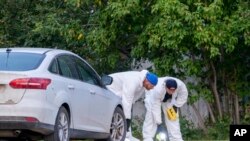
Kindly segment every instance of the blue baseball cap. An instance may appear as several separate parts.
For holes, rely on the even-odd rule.
[[[152,73],[148,72],[146,75],[146,79],[153,85],[155,85],[153,86],[157,85],[158,79],[157,75],[156,75]]]

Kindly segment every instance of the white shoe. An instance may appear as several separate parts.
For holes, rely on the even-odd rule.
[[[126,137],[124,141],[131,141],[127,138]]]
[[[133,141],[140,141],[140,140],[132,136],[131,136],[130,140]]]
[[[144,138],[143,141],[154,141],[153,138]]]
[[[127,132],[126,134],[126,138],[130,139],[132,137],[132,133],[131,132]]]

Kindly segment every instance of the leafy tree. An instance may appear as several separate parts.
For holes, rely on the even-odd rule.
[[[90,1],[85,1],[73,0],[69,1],[53,0],[40,0],[36,1],[30,0],[0,0],[0,5],[2,8],[0,14],[0,46],[3,47],[23,46],[38,47],[49,47],[67,49],[77,53],[83,57],[89,59],[90,61],[93,56],[92,50],[86,46],[86,42],[85,37],[89,27],[89,18],[91,15],[91,11],[95,5]]]
[[[130,70],[132,61],[150,60],[154,65],[154,71],[160,76],[168,75],[186,79],[190,94],[189,103],[191,104],[201,97],[205,98],[209,109],[211,118],[213,122],[220,121],[229,115],[230,122],[239,123],[241,118],[239,106],[239,102],[248,102],[240,100],[249,98],[250,60],[249,56],[250,52],[250,11],[249,0],[138,0],[66,0],[62,1],[58,0],[2,0],[0,3],[1,8],[0,13],[0,47],[26,46],[43,47],[54,47],[61,48],[73,51],[85,58],[101,73],[110,73],[118,71]]]
[[[94,17],[94,21],[98,21],[98,25],[87,35],[87,41],[97,53],[102,55],[103,61],[110,65],[111,69],[116,68],[120,70],[126,70],[126,67],[120,69],[121,63],[132,58],[141,59],[148,59],[154,63],[155,70],[160,76],[167,75],[175,76],[184,79],[188,76],[196,79],[191,82],[189,87],[194,88],[200,87],[199,93],[203,97],[213,97],[215,104],[209,103],[211,110],[211,115],[218,115],[218,118],[222,118],[225,113],[222,105],[228,105],[225,107],[230,107],[234,106],[235,108],[227,108],[229,113],[239,113],[239,109],[237,109],[238,100],[232,102],[232,97],[237,98],[241,98],[243,93],[249,90],[249,83],[245,78],[249,69],[249,59],[246,59],[249,52],[249,2],[242,0],[233,1],[213,0],[206,0],[202,1],[198,0],[190,0],[186,1],[178,0],[155,0],[150,1],[130,0],[121,1],[117,0],[106,3],[99,10],[94,12],[99,16]],[[232,117],[237,124],[238,122],[237,117]],[[225,98],[225,104],[222,104],[222,98]],[[110,57],[105,59],[106,55]],[[190,92],[192,95],[192,90],[190,88]]]

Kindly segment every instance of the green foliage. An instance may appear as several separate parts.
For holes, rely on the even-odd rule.
[[[16,46],[27,46],[46,47],[50,47],[69,48],[82,45],[82,37],[84,33],[81,25],[84,24],[84,21],[71,16],[72,12],[75,12],[75,17],[79,11],[72,11],[71,7],[67,7],[65,3],[61,1],[39,1],[35,2],[31,1],[19,1],[13,5],[14,0],[11,1],[6,1],[5,7],[7,7],[1,11],[3,11],[3,19],[7,19],[3,21],[3,23],[12,27],[8,30],[4,30],[2,34],[10,35],[13,40],[13,45]],[[14,19],[10,16],[5,13],[10,13],[15,14],[15,12],[11,12],[10,9],[16,9],[16,14]],[[12,45],[3,42],[1,46],[12,46]],[[12,39],[6,39],[11,41]]]
[[[202,130],[195,128],[193,124],[189,121],[182,118],[180,118],[180,122],[182,135],[184,140],[195,140],[206,139],[205,135],[202,131]]]
[[[242,119],[241,124],[249,125],[250,121],[250,96],[245,96],[243,100],[243,109],[244,109],[242,114],[243,118]]]
[[[224,117],[223,119],[219,119],[216,123],[211,126],[212,125],[208,125],[208,130],[209,138],[213,140],[219,140],[224,139],[222,140],[227,140],[229,139],[229,135],[230,131],[229,132],[230,126],[229,126],[231,122],[231,121],[229,117]]]
[[[89,20],[89,16],[91,16],[91,10],[95,8],[95,3],[90,1],[70,0],[61,1],[59,0],[34,1],[30,0],[12,0],[8,1],[2,0],[4,1],[0,1],[0,5],[2,8],[0,14],[0,47],[21,46],[41,47],[45,47],[60,48],[70,50],[78,54],[92,63],[96,62],[95,59],[97,55],[93,53],[92,49],[86,43],[86,33],[92,24]]]
[[[93,50],[98,56],[100,58],[104,61],[105,66],[98,68],[102,70],[104,69],[111,71],[125,70],[130,69],[129,61],[131,62],[130,52],[132,47],[136,42],[136,32],[141,31],[140,20],[141,7],[139,7],[139,1],[131,1],[127,0],[125,1],[110,1],[105,7],[101,8],[97,11],[95,11],[96,16],[91,16],[89,20],[97,22],[97,26],[90,31],[87,36],[87,43]],[[108,55],[112,59],[105,59]]]
[[[137,138],[142,140],[143,139],[142,134],[142,130],[143,120],[138,117],[133,117],[132,123],[131,127],[132,125],[131,129],[132,127],[132,135]]]
[[[206,85],[202,86],[203,85],[188,85],[189,91],[188,103],[191,104],[195,103],[196,102],[201,98],[202,98],[207,101],[211,103],[215,102],[214,101],[212,93],[210,90],[210,89],[207,88]]]
[[[205,134],[202,130],[195,128],[193,124],[188,121],[184,119],[181,119],[180,122],[181,126],[181,130],[184,140],[220,140],[228,140],[229,138],[229,128],[230,122],[229,118],[225,118],[223,119],[222,119],[213,124],[207,125],[208,133],[209,134]]]

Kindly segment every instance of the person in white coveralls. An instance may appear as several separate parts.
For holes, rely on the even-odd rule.
[[[183,141],[181,132],[180,128],[179,117],[179,113],[178,111],[179,107],[183,106],[187,101],[188,95],[188,91],[186,86],[183,81],[173,77],[162,77],[158,79],[159,81],[157,85],[151,90],[146,93],[146,97],[144,101],[145,102],[146,112],[145,119],[143,123],[143,137],[144,141],[153,141],[154,136],[155,136],[158,125],[162,124],[162,119],[161,112],[163,111],[165,123],[166,128],[167,126],[168,136],[170,141]]]
[[[131,128],[130,130],[131,117],[132,107],[133,103],[139,99],[144,94],[146,90],[149,90],[156,86],[158,79],[157,75],[154,74],[146,70],[141,70],[143,71],[132,71],[120,72],[108,75],[113,78],[113,81],[111,85],[107,85],[107,88],[122,98],[122,103],[127,123],[127,132],[126,139],[124,139],[128,141],[131,140],[135,140],[137,139],[132,136]]]

